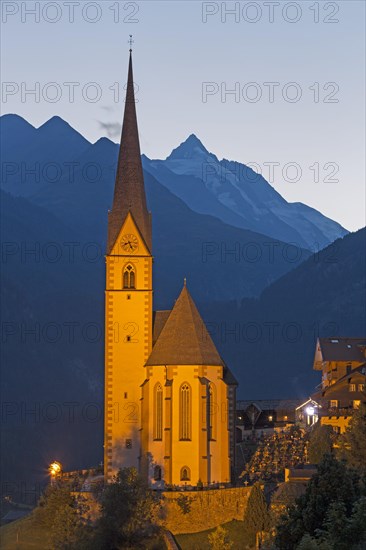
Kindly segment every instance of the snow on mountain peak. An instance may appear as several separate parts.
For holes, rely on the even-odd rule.
[[[172,153],[165,160],[184,160],[206,157],[210,154],[206,149],[202,143],[195,134],[191,134],[185,141],[180,144],[177,148],[173,149]]]

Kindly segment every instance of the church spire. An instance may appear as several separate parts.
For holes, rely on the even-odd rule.
[[[150,252],[152,244],[150,215],[147,209],[142,166],[136,112],[133,80],[132,57],[132,49],[130,49],[128,76],[124,115],[117,170],[115,184],[112,210],[109,214],[108,225],[108,253],[112,250],[126,216],[130,211]]]

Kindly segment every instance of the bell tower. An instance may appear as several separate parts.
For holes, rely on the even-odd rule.
[[[151,217],[147,209],[139,141],[133,80],[132,52],[130,48],[128,76],[124,115],[112,209],[108,216],[108,237],[106,259],[105,322],[105,407],[104,466],[105,480],[110,480],[121,467],[135,467],[139,470],[140,452],[141,406],[141,385],[145,379],[145,364],[151,352],[152,346],[152,244]]]

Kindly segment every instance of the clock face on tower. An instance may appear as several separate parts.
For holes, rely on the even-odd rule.
[[[138,240],[136,236],[132,234],[125,234],[121,239],[121,244],[122,250],[126,253],[132,254],[137,252],[138,250]]]

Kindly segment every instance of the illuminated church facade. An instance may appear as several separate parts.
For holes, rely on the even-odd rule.
[[[155,487],[224,483],[231,481],[234,464],[235,428],[235,397],[237,382],[220,356],[208,332],[185,283],[172,309],[165,311],[153,311],[153,269],[151,216],[147,209],[137,123],[133,81],[131,49],[123,125],[112,208],[108,216],[108,237],[106,259],[105,323],[105,416],[104,467],[106,480],[111,480],[121,467],[135,467]]]

